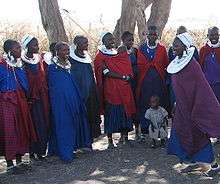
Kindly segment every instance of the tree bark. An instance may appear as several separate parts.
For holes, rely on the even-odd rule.
[[[160,37],[161,35],[163,30],[168,20],[170,11],[171,10],[171,6],[172,0],[154,0],[154,1],[151,8],[151,13],[147,23],[148,26],[153,25],[157,26],[157,27],[159,31]]]
[[[39,4],[39,8],[40,10],[42,23],[45,30],[50,43],[54,42],[63,41],[68,42],[68,38],[65,31],[63,21],[59,10],[59,6],[57,0],[38,0]]]
[[[171,7],[171,4],[172,0],[122,0],[122,7],[121,16],[118,20],[114,31],[114,36],[115,34],[117,44],[121,43],[120,42],[120,38],[121,34],[125,31],[129,31],[133,34],[135,29],[136,23],[138,28],[138,33],[140,41],[143,41],[145,37],[143,33],[147,31],[147,25],[153,25],[157,26],[160,34],[161,34],[168,20],[169,15]],[[145,11],[147,7],[148,7],[152,4],[150,17],[148,21],[146,21]]]
[[[122,34],[124,31],[128,31],[132,33],[133,33],[136,25],[136,13],[135,4],[136,4],[135,0],[122,0],[121,16],[120,19],[118,19],[115,29],[115,31],[113,33],[116,38],[116,45],[120,45],[120,38]]]
[[[135,6],[137,14],[136,19],[137,23],[138,31],[139,38],[141,42],[144,41],[144,35],[146,31],[146,24],[147,26],[146,20],[145,11],[148,6],[154,1],[152,0],[136,0],[136,8]]]

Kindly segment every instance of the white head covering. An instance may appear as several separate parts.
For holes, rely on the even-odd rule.
[[[22,47],[24,50],[27,46],[29,42],[30,44],[30,41],[35,37],[31,35],[26,35],[22,38],[21,43]]]
[[[168,65],[167,70],[168,73],[173,74],[178,72],[182,70],[191,60],[194,54],[195,48],[196,47],[192,47],[193,43],[193,39],[189,33],[185,32],[185,33],[180,34],[176,36],[176,37],[180,39],[180,40],[186,47],[187,48],[186,51],[184,51],[183,55],[180,59],[177,55],[175,58],[172,62]]]
[[[21,52],[21,57],[22,61],[28,63],[32,64],[36,64],[40,62],[41,56],[38,54],[33,54],[33,58],[29,58],[26,56],[27,48],[28,43],[30,43],[30,41],[35,37],[31,35],[25,35],[22,39],[21,41],[21,45],[23,49],[22,54]]]
[[[184,45],[188,48],[189,48],[194,45],[193,39],[189,33],[187,32],[177,35],[177,39],[178,37]]]
[[[183,56],[179,59],[177,55],[174,60],[168,65],[167,70],[168,73],[173,74],[177,73],[183,69],[184,67],[188,65],[188,64],[191,60],[194,54],[195,48],[196,47],[192,47],[188,48],[185,52],[184,50]]]

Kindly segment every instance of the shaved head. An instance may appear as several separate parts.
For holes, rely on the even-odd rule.
[[[187,28],[184,26],[179,26],[179,28],[177,30],[176,36],[177,35],[187,32]]]

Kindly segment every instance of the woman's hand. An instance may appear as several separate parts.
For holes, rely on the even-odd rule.
[[[129,75],[123,75],[122,78],[122,80],[129,82],[131,81],[131,76]]]

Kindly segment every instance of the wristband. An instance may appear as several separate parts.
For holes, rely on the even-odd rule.
[[[110,72],[109,69],[104,69],[103,72],[104,76],[105,75]]]

